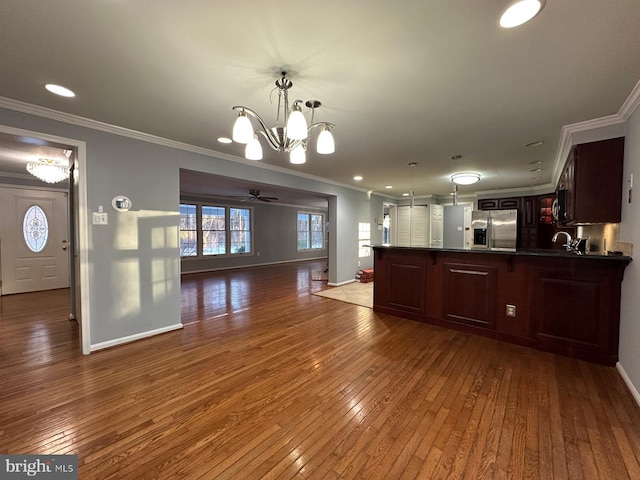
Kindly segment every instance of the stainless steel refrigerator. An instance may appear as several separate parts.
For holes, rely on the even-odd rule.
[[[472,249],[485,249],[499,251],[515,251],[516,247],[518,227],[518,216],[516,208],[506,210],[472,211],[472,225],[471,225],[473,236]]]

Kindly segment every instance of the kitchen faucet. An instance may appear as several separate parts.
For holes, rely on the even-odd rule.
[[[564,231],[559,231],[554,234],[552,238],[552,242],[556,242],[558,238],[562,233],[566,238],[566,243],[562,246],[565,246],[567,251],[576,253],[580,255],[584,253],[578,249],[578,245],[581,240],[579,237],[572,241],[570,234]]]

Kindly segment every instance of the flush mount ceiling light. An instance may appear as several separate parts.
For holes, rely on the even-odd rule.
[[[481,177],[481,175],[477,173],[471,172],[459,172],[461,173],[456,173],[451,176],[451,181],[456,184],[461,185],[470,185],[475,183],[479,181]]]
[[[321,102],[317,100],[308,100],[303,104],[311,110],[311,125],[307,127],[307,122],[302,111],[303,100],[295,100],[289,110],[288,91],[293,84],[286,76],[287,72],[282,71],[281,78],[275,81],[278,98],[278,102],[276,118],[276,126],[269,128],[259,115],[250,108],[242,106],[234,106],[233,110],[240,112],[233,127],[233,140],[239,143],[246,144],[245,158],[253,160],[261,160],[263,156],[258,134],[262,135],[273,149],[280,152],[286,152],[290,154],[290,163],[295,164],[302,164],[306,162],[306,149],[311,134],[314,129],[320,129],[317,141],[316,151],[321,154],[330,154],[335,152],[335,145],[331,130],[336,127],[333,123],[323,122],[313,123],[315,109],[321,106]],[[255,131],[249,117],[253,117],[259,123],[259,129]]]
[[[545,5],[545,0],[517,0],[510,4],[500,18],[499,23],[502,28],[513,28],[521,25],[533,19],[542,9]]]
[[[41,158],[36,161],[34,161],[27,163],[26,168],[30,174],[47,183],[57,183],[67,179],[69,176],[69,167],[64,165],[61,160],[46,158]]]

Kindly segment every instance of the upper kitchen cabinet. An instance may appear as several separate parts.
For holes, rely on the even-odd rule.
[[[478,200],[478,209],[481,210],[512,209],[519,209],[520,207],[521,197],[510,197],[508,198],[484,199]]]
[[[558,220],[562,225],[597,223],[617,223],[621,221],[621,208],[623,173],[624,137],[617,138],[575,145],[569,155],[558,184]]]

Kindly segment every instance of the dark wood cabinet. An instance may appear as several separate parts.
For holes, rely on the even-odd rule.
[[[504,198],[498,199],[498,209],[519,209],[520,207],[520,197],[515,197],[513,198]]]
[[[486,199],[482,199],[478,200],[478,209],[481,210],[512,209],[519,209],[520,205],[521,197],[507,197],[509,198]]]
[[[389,251],[386,256],[384,265],[378,265],[375,276],[381,283],[375,286],[379,300],[393,309],[424,316],[425,310],[425,297],[422,293],[426,285],[426,268],[425,263],[427,259],[423,256],[415,256],[409,249]]]
[[[522,197],[520,204],[519,215],[520,231],[518,247],[522,249],[532,249],[537,248],[537,226],[538,200],[536,196],[530,196],[526,197]]]
[[[374,311],[382,313],[473,333],[608,365],[615,365],[618,355],[621,286],[624,270],[630,261],[629,257],[579,256],[565,253],[545,254],[529,252],[505,253],[379,246],[374,248]],[[508,304],[513,311],[514,317],[507,311]]]
[[[478,202],[478,209],[481,210],[493,210],[498,209],[498,199],[479,199]]]
[[[546,349],[567,355],[605,359],[610,358],[609,362],[613,363],[612,353],[617,351],[619,339],[619,324],[606,319],[619,318],[620,290],[621,276],[606,267],[610,266],[594,263],[585,268],[568,270],[548,265],[532,269],[529,283],[531,290],[530,304],[531,320],[538,343]]]
[[[553,215],[553,205],[556,198],[556,194],[548,194],[546,195],[541,195],[537,197],[537,216],[538,214],[537,223],[539,225],[555,225],[556,221]]]
[[[564,225],[591,223],[619,223],[621,219],[621,207],[623,175],[624,137],[611,139],[575,145],[570,152],[558,184],[558,197],[562,204],[560,209],[561,215],[558,222]]]
[[[491,299],[495,298],[497,281],[497,270],[495,266],[487,265],[479,265],[443,262],[443,317],[449,321],[479,326],[494,329],[496,321],[495,304]]]
[[[524,227],[534,227],[537,225],[538,203],[538,198],[535,196],[530,196],[526,197],[522,197],[521,204],[521,212],[520,210],[522,225]]]

